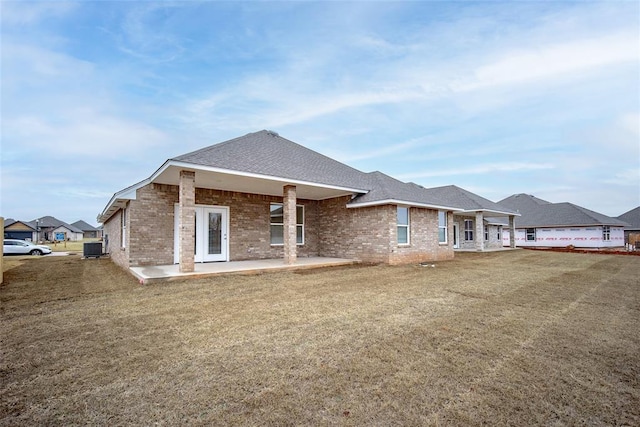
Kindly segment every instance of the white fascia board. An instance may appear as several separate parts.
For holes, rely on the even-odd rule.
[[[384,200],[361,203],[355,203],[347,204],[347,208],[358,208],[376,206],[393,204],[391,205],[397,205],[413,207],[422,207],[431,209],[451,211],[457,212],[462,210],[460,208],[456,208],[447,206],[427,204],[422,203],[405,201],[394,199],[386,199]]]
[[[313,182],[299,180],[280,177],[233,170],[215,167],[200,165],[172,160],[169,160],[151,176],[150,180],[152,181],[169,167],[173,166],[196,171],[200,171],[213,172],[232,175],[276,181],[288,184],[303,185],[336,190],[345,191],[351,193],[360,193],[364,194],[369,192],[371,190],[338,186]]]
[[[124,189],[114,194],[107,204],[103,210],[100,215],[97,216],[97,220],[99,223],[103,223],[112,215],[107,215],[107,213],[118,201],[127,200],[136,200],[136,193],[139,188],[141,188],[151,182],[149,178],[138,183]]]
[[[470,213],[483,212],[483,214],[493,215],[504,216],[521,216],[521,214],[520,213],[508,212],[489,210],[482,209],[479,209],[475,210],[461,210],[461,213]]]

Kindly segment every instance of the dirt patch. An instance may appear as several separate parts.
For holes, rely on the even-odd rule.
[[[0,425],[64,424],[69,425],[103,424],[342,425],[636,425],[640,424],[640,283],[640,265],[635,258],[533,251],[514,251],[485,254],[457,254],[455,261],[435,263],[435,267],[409,266],[369,266],[244,276],[228,276],[143,286],[107,259],[49,258],[26,259],[8,268],[0,292]]]

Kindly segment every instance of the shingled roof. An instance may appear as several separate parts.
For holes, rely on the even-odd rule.
[[[353,198],[347,205],[352,208],[382,204],[399,204],[449,210],[484,210],[499,214],[510,212],[488,200],[455,186],[443,187],[439,189],[428,189],[413,183],[406,183],[379,172],[365,173],[289,140],[272,131],[262,130],[213,145],[169,159],[149,178],[116,193],[98,218],[98,222],[104,222],[128,200],[134,199],[136,190],[152,182],[175,185],[178,170],[203,170],[201,177],[211,174],[248,177],[254,181],[271,182],[270,194],[275,195],[273,191],[284,183],[291,182],[302,187],[328,187],[332,193],[324,192],[320,196],[352,194]],[[230,191],[248,191],[248,184],[242,190],[226,189]]]
[[[520,228],[527,227],[535,228],[540,227],[577,226],[595,226],[599,225],[622,226],[626,226],[625,222],[616,219],[568,202],[558,203],[551,203],[530,195],[522,194],[516,194],[497,202],[519,212],[521,216],[516,221],[516,226]]]
[[[350,207],[366,206],[383,202],[390,202],[409,205],[435,207],[452,210],[460,209],[457,205],[448,204],[442,198],[428,192],[428,190],[414,183],[406,183],[398,180],[378,171],[365,174],[368,180],[367,186],[370,190],[368,193],[360,195],[353,199],[349,204]]]
[[[296,180],[329,185],[369,190],[366,174],[358,170],[282,137],[273,131],[262,130],[239,137],[170,159],[191,164]]]
[[[617,219],[625,222],[630,226],[624,228],[631,230],[640,230],[640,206],[639,206],[617,217]]]
[[[458,207],[470,212],[481,211],[494,214],[500,214],[517,215],[516,211],[487,199],[469,191],[454,185],[436,187],[426,189],[427,194],[444,201],[449,205]]]

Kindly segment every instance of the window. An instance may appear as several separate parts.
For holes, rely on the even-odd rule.
[[[473,241],[474,237],[474,224],[473,220],[466,219],[465,221],[464,219],[464,237],[465,241]]]
[[[497,240],[500,241],[502,240],[502,226],[498,226],[497,229]]]
[[[409,244],[409,208],[405,207],[397,207],[397,240],[398,244],[402,244],[406,245]]]
[[[603,241],[610,241],[610,226],[603,226],[602,229],[603,237]]]
[[[127,209],[123,207],[121,214],[121,247],[124,248],[126,247],[126,233],[127,229],[126,222],[126,217]]]
[[[272,203],[270,206],[270,241],[271,245],[284,245],[284,226],[283,203]],[[304,206],[300,205],[296,205],[296,242],[299,246],[304,244]]]
[[[487,241],[489,240],[489,230],[488,226],[484,225],[484,240]]]
[[[438,235],[439,243],[447,243],[447,212],[445,211],[438,211]]]
[[[536,239],[536,233],[534,228],[527,228],[526,231],[526,241],[535,241]]]

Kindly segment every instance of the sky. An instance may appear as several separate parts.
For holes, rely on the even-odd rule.
[[[50,215],[70,223],[80,219],[96,225],[96,218],[115,192],[149,177],[166,159],[264,128],[365,172],[378,170],[399,179],[429,187],[455,184],[496,202],[515,193],[526,193],[553,202],[570,202],[614,217],[640,205],[640,3],[633,1],[440,2],[364,1],[345,2],[273,1],[236,2],[196,1],[155,2],[137,1],[1,1],[1,41],[1,193],[0,216],[24,220]]]

